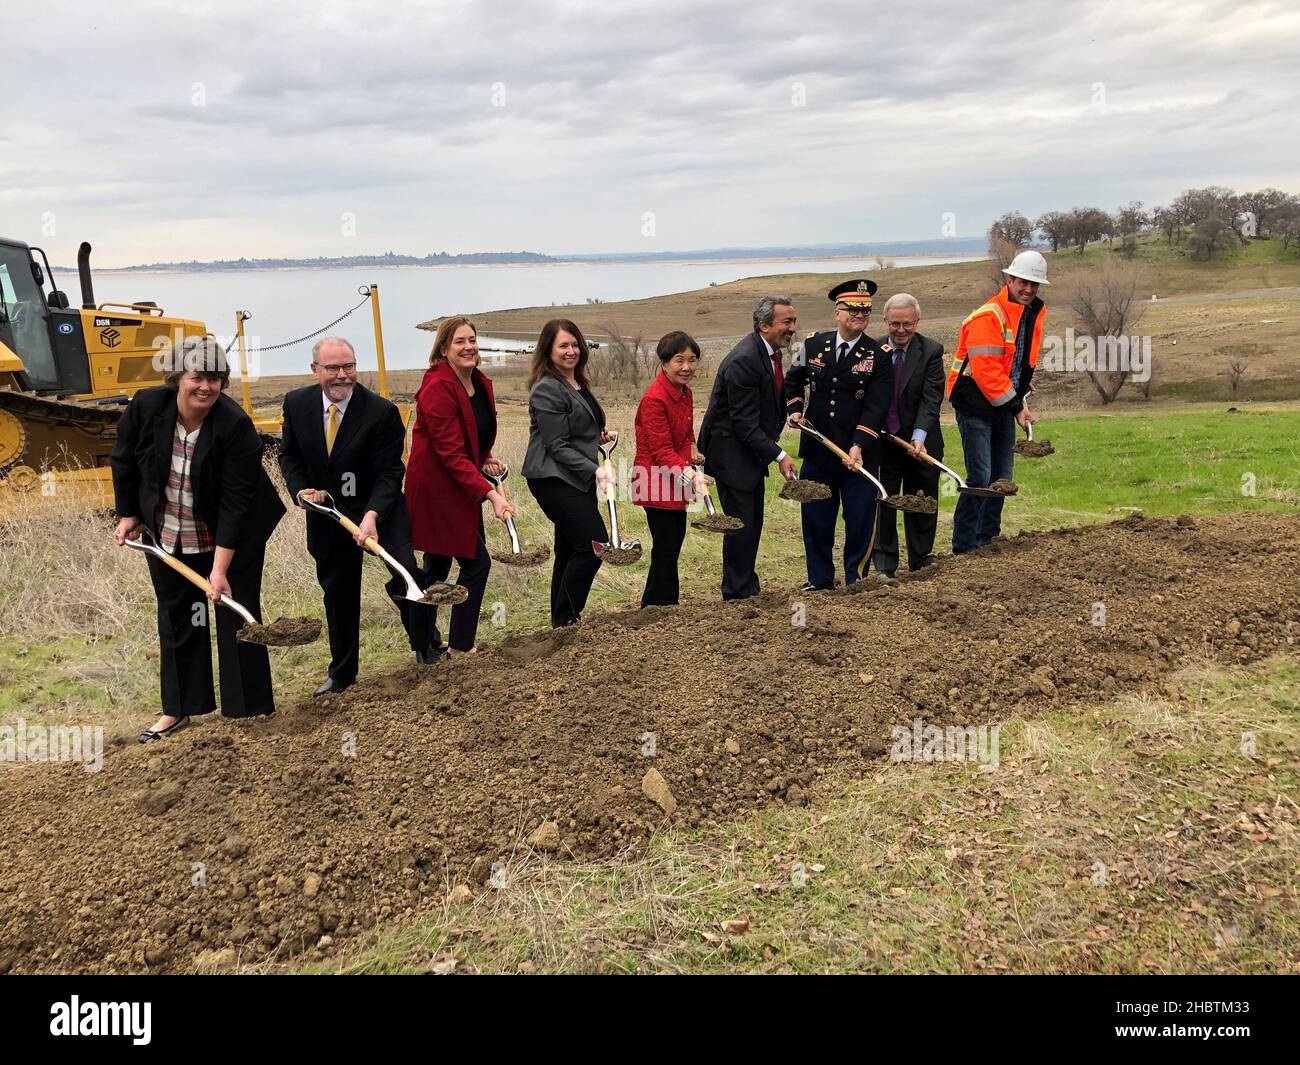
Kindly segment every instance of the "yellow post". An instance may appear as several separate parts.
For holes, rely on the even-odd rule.
[[[244,327],[244,321],[252,317],[249,311],[236,311],[236,335],[239,349],[241,374],[240,378],[243,410],[252,418],[254,413],[251,404],[248,370],[248,365]]]
[[[368,288],[372,309],[374,333],[378,366],[378,382],[380,395],[386,399],[391,399],[388,387],[383,341],[378,289],[378,284],[370,284]]]

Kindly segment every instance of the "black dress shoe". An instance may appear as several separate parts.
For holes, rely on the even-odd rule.
[[[448,656],[448,650],[446,645],[442,645],[415,652],[417,664],[424,665],[432,665],[444,659]]]
[[[314,690],[313,697],[319,698],[329,694],[342,692],[352,685],[354,681],[341,682],[333,678],[328,678]]]
[[[163,737],[173,733],[186,726],[189,722],[189,717],[181,717],[172,725],[166,728],[157,730],[149,729],[142,731],[138,737],[138,741],[143,744],[159,740]]]
[[[890,571],[878,571],[878,575],[880,578],[892,580],[896,578],[896,571],[892,570]]]
[[[834,585],[815,585],[809,581],[805,581],[800,587],[799,591],[802,593],[812,593],[816,592],[829,591],[833,590]]]

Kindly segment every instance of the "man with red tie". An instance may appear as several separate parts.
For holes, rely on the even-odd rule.
[[[743,599],[759,594],[760,586],[755,567],[764,514],[764,485],[770,463],[777,461],[781,475],[788,480],[795,476],[793,459],[780,447],[779,438],[785,423],[782,354],[795,337],[797,317],[790,297],[764,296],[753,312],[754,331],[739,342],[720,363],[696,444],[705,457],[705,472],[715,478],[723,512],[744,522],[744,528],[723,538],[723,600]]]

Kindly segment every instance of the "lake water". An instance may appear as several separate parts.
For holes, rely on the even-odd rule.
[[[746,277],[797,272],[821,272],[846,277],[872,274],[875,258],[686,263],[635,263],[261,271],[222,273],[99,273],[94,281],[97,302],[153,300],[170,315],[201,320],[220,338],[234,336],[234,311],[247,310],[254,316],[244,325],[252,348],[265,348],[312,333],[362,300],[359,285],[378,284],[387,364],[392,369],[424,367],[433,336],[416,328],[418,323],[441,316],[530,306],[638,299],[697,289]],[[354,340],[361,369],[375,369],[372,318],[368,303],[328,331]],[[264,351],[251,369],[262,376],[308,372],[311,341],[280,350]],[[76,304],[79,289],[75,274],[59,271],[59,285]],[[921,265],[977,259],[968,257],[894,259],[900,265]],[[510,338],[515,342],[492,345],[512,348],[526,338]]]

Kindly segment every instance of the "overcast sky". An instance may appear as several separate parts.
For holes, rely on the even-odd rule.
[[[978,235],[1001,212],[1164,202],[1187,186],[1219,183],[1242,190],[1271,185],[1299,193],[1300,9],[1295,3],[1108,2],[987,4],[934,0],[891,6],[849,2],[459,2],[89,3],[65,1],[48,10],[7,2],[0,17],[5,69],[0,104],[0,234],[43,245],[57,263],[72,263],[79,240],[92,240],[100,266],[165,260],[524,249],[559,254]]]

